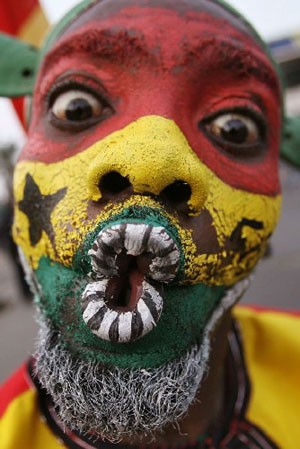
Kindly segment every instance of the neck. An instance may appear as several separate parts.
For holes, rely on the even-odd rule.
[[[225,379],[225,360],[228,350],[227,335],[229,331],[231,322],[231,315],[228,311],[219,323],[212,334],[211,353],[209,364],[209,370],[194,401],[190,406],[187,413],[181,421],[165,428],[163,433],[156,435],[155,442],[150,442],[146,439],[133,441],[123,440],[122,443],[131,446],[146,446],[153,449],[158,447],[179,448],[194,444],[207,434],[206,433],[217,425],[223,410],[224,401]]]

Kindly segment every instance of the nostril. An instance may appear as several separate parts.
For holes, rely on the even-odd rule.
[[[186,182],[181,180],[176,180],[171,184],[166,187],[161,193],[160,196],[164,199],[165,199],[174,205],[179,205],[183,203],[187,203],[189,200],[191,196],[191,189],[190,185]]]
[[[108,193],[115,194],[123,191],[126,189],[131,186],[131,184],[128,178],[123,176],[119,173],[114,171],[108,173],[102,177],[99,184],[100,190],[102,193]]]

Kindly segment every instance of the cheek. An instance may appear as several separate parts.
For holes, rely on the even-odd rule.
[[[15,205],[15,215],[13,232],[16,243],[21,246],[32,267],[36,269],[40,260],[44,255],[52,260],[58,260],[65,265],[69,265],[79,239],[86,233],[87,188],[84,178],[81,174],[85,169],[85,164],[79,157],[74,161],[65,161],[55,164],[46,164],[37,162],[23,161],[18,163],[15,172],[14,183]],[[27,204],[35,204],[31,209]]]
[[[192,229],[185,231],[181,237],[184,244],[184,250],[186,258],[186,283],[197,283],[202,282],[209,285],[221,285],[230,286],[249,274],[264,252],[268,240],[274,229],[279,217],[281,201],[280,195],[273,197],[251,193],[233,188],[225,184],[212,174],[208,172],[210,189],[204,208],[199,217],[194,217]]]

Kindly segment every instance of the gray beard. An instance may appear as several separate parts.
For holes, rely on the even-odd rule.
[[[201,344],[192,346],[179,358],[156,368],[149,369],[109,367],[76,358],[64,348],[62,337],[51,329],[44,318],[40,317],[40,332],[36,354],[36,373],[42,385],[51,396],[60,419],[67,428],[113,442],[118,442],[124,438],[135,440],[152,439],[169,424],[177,425],[195,399],[197,391],[208,369],[211,334],[222,317],[242,295],[249,284],[249,280],[245,279],[237,284],[226,293],[213,313],[204,331]]]
[[[146,369],[133,368],[105,367],[100,364],[74,358],[64,347],[57,334],[52,331],[49,326],[43,323],[36,353],[36,373],[41,384],[51,396],[62,424],[71,430],[78,431],[82,434],[91,434],[95,437],[105,439],[112,442],[118,442],[125,437],[134,440],[141,440],[146,437],[153,439],[157,433],[161,432],[166,425],[172,423],[174,426],[185,413],[194,399],[200,383],[207,369],[207,363],[209,352],[209,344],[191,347],[181,358],[156,368]]]

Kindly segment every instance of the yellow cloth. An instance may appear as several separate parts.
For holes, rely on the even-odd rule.
[[[41,414],[37,405],[37,390],[29,389],[13,400],[8,407],[0,422],[0,445],[1,449],[61,449],[65,448],[64,444],[54,435],[45,422]]]
[[[268,310],[256,311],[249,308],[237,307],[234,314],[240,325],[245,360],[252,390],[246,418],[261,428],[283,449],[295,449],[300,446],[300,316],[286,313],[281,313]]]

